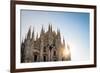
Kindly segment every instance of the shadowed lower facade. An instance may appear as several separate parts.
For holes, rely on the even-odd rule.
[[[29,29],[24,40],[21,42],[21,63],[25,63],[36,62],[40,62],[55,61],[69,61],[71,60],[70,49],[69,45],[67,45],[67,52],[66,50],[66,46],[64,38],[62,43],[61,41],[61,37],[60,30],[56,30],[58,31],[56,33],[53,29],[52,31],[52,25],[50,25],[49,24],[48,29],[46,32],[42,26],[42,28],[39,36],[38,33],[36,37],[35,38],[34,32],[34,28],[32,32],[30,27]]]

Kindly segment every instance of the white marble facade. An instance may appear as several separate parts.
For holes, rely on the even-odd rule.
[[[25,35],[27,36],[21,43],[21,63],[36,62],[40,62],[55,61],[69,61],[71,60],[71,56],[69,52],[69,54],[65,56],[64,54],[65,46],[65,42],[64,38],[62,43],[61,41],[61,37],[60,30],[56,30],[58,31],[56,33],[53,29],[52,31],[52,25],[50,25],[49,24],[48,29],[45,33],[45,31],[42,26],[41,32],[39,36],[37,35],[35,38],[34,31],[35,30],[31,31],[31,28],[29,28],[28,33]],[[69,48],[68,48],[69,50],[71,49]]]

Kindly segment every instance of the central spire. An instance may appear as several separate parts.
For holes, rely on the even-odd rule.
[[[52,32],[52,24],[49,24],[48,31],[51,32]]]

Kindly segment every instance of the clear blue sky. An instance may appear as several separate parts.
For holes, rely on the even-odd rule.
[[[39,34],[43,24],[44,27],[46,31],[50,22],[51,23],[53,27],[53,31],[54,29],[56,32],[57,28],[60,29],[62,40],[64,36],[65,39],[67,44],[68,43],[70,46],[71,52],[71,56],[72,60],[88,60],[90,55],[89,56],[90,52],[89,53],[90,49],[90,45],[89,47],[90,41],[89,43],[90,39],[89,33],[90,35],[89,31],[90,33],[89,29],[90,31],[89,26],[89,19],[90,21],[89,16],[90,16],[89,13],[84,13],[80,12],[82,13],[76,12],[59,12],[43,11],[25,10],[21,10],[21,40],[24,39],[27,32],[30,26],[33,27],[30,29],[33,29],[34,26],[35,36],[37,32]]]

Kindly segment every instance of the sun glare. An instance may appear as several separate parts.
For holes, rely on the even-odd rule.
[[[67,47],[63,50],[63,56],[67,58],[68,57],[70,56],[70,48],[68,44],[67,43]]]

